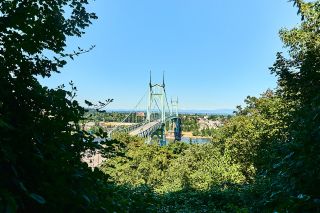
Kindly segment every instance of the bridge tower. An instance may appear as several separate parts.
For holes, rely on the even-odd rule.
[[[152,108],[153,104],[155,104],[159,110],[161,114],[161,115],[160,119],[162,124],[161,127],[158,132],[159,142],[161,146],[166,145],[165,132],[166,112],[165,113],[166,95],[164,77],[164,72],[163,75],[163,79],[162,84],[152,84],[151,75],[151,70],[150,72],[149,89],[148,94],[147,109],[146,122],[151,122],[155,120],[152,120]],[[148,142],[152,141],[151,140],[151,135],[148,139]],[[160,107],[157,101],[159,100],[160,102]]]

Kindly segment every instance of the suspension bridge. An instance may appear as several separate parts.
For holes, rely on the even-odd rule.
[[[157,141],[160,146],[167,145],[166,135],[166,131],[172,132],[174,135],[174,141],[181,141],[181,120],[178,113],[178,98],[171,100],[170,104],[168,101],[166,89],[165,85],[164,74],[163,75],[162,84],[156,83],[157,84],[152,84],[151,73],[150,71],[150,79],[147,92],[145,94],[131,111],[121,122],[122,124],[129,123],[132,125],[119,125],[115,127],[108,131],[110,137],[112,138],[112,135],[117,132],[125,132],[132,136],[139,136],[145,138],[147,143],[151,143],[153,141]],[[141,108],[143,102],[147,95],[147,104]]]

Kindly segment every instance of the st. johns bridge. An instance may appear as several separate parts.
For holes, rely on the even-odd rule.
[[[112,135],[117,132],[125,132],[132,136],[138,136],[142,137],[146,139],[146,143],[150,143],[155,140],[159,143],[160,146],[166,145],[167,141],[165,136],[166,131],[174,132],[174,141],[181,141],[181,120],[178,113],[178,98],[168,101],[164,77],[163,75],[162,83],[158,83],[152,84],[151,73],[150,74],[150,79],[148,87],[146,94],[142,97],[131,111],[121,122],[123,124],[134,121],[134,125],[118,125],[108,131],[110,137],[112,138]],[[138,111],[141,111],[141,105],[143,109],[144,108],[142,116],[138,117]],[[146,115],[144,114],[146,111]]]

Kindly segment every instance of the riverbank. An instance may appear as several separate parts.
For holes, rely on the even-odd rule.
[[[182,137],[194,139],[208,139],[212,138],[208,136],[195,136],[191,133],[193,132],[188,132],[182,131]],[[170,139],[174,139],[174,134],[172,133],[167,133],[166,136],[166,138]]]

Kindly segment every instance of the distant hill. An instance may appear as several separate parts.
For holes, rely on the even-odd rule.
[[[182,109],[178,111],[180,112],[178,113],[183,114],[212,114],[225,115],[229,115],[233,114],[234,109],[224,109],[206,110],[188,109]],[[108,109],[107,112],[113,112],[126,113],[131,112],[131,110],[125,109]],[[136,111],[140,111],[142,110],[138,110]]]
[[[233,114],[234,109],[223,109],[207,110],[202,110],[193,109],[189,110],[179,110],[179,113],[184,114],[214,114],[225,115],[229,115]]]

